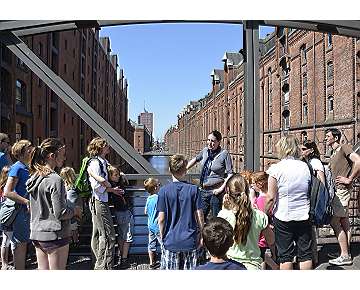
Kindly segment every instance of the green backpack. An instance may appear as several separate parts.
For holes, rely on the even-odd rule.
[[[94,159],[98,160],[102,176],[105,176],[105,174],[102,162],[97,158],[95,157],[89,158],[91,157],[85,157],[84,159],[83,157],[81,168],[78,176],[75,183],[75,189],[79,196],[86,199],[91,197],[92,195],[92,190],[91,185],[89,179],[89,175],[87,171],[88,166],[90,162]]]

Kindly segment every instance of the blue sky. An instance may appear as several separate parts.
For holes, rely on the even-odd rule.
[[[154,138],[162,138],[168,128],[177,122],[177,115],[189,101],[199,99],[211,91],[211,80],[210,73],[215,67],[220,69],[224,66],[221,60],[225,52],[237,52],[242,46],[242,26],[229,24],[198,24],[181,23],[177,24],[158,24],[132,25],[103,28],[100,32],[100,36],[109,36],[113,53],[119,55],[119,65],[123,69],[129,84],[128,96],[129,100],[129,116],[132,120],[137,121],[137,115],[144,110],[144,102],[147,110],[154,113]],[[260,31],[261,37],[274,29],[262,27]]]

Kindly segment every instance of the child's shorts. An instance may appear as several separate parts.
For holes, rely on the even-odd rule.
[[[161,248],[160,232],[156,233],[155,233],[150,230],[149,231],[149,236],[148,251],[155,252],[156,252],[157,244],[159,244]]]
[[[118,226],[117,227],[118,239],[122,240],[126,242],[130,243],[133,241],[133,237],[134,219],[132,213],[128,210],[124,211],[115,211],[115,214]]]

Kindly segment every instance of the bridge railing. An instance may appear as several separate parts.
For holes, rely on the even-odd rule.
[[[144,210],[148,194],[145,190],[143,184],[146,179],[151,177],[158,179],[161,184],[163,185],[171,181],[171,175],[167,174],[127,174],[126,176],[129,181],[130,185],[126,188],[126,192],[130,197],[132,201],[132,211],[134,218],[134,223],[133,242],[130,248],[130,254],[147,254],[148,236],[147,217],[144,212]],[[185,179],[189,182],[197,184],[196,179],[200,179],[200,174],[187,174]]]

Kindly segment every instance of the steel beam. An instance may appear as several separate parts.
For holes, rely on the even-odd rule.
[[[148,173],[153,174],[158,174],[157,170],[152,167],[150,163],[131,147],[125,139],[115,130],[89,105],[59,76],[54,73],[46,64],[42,62],[22,40],[14,34],[10,32],[0,34],[0,42],[2,42],[20,59],[52,90],[77,114],[100,136],[105,139],[113,149],[139,173],[144,174]]]
[[[244,84],[245,88],[244,111],[245,132],[244,133],[244,165],[247,170],[255,171],[260,169],[260,106],[259,83],[259,26],[257,21],[244,21],[243,28],[243,47],[245,54],[244,60],[245,64],[244,71]]]
[[[0,31],[10,31],[15,32],[13,31],[19,30],[30,29],[38,27],[49,27],[53,25],[63,24],[67,23],[74,22],[74,20],[66,20],[68,21],[62,20],[50,20],[52,21],[46,20],[13,20],[11,21],[0,21]]]
[[[286,20],[261,20],[258,25],[271,26],[279,26],[307,30],[322,32],[335,34],[347,36],[352,37],[360,37],[360,21],[354,20],[333,20],[335,21],[327,20],[306,21]]]

